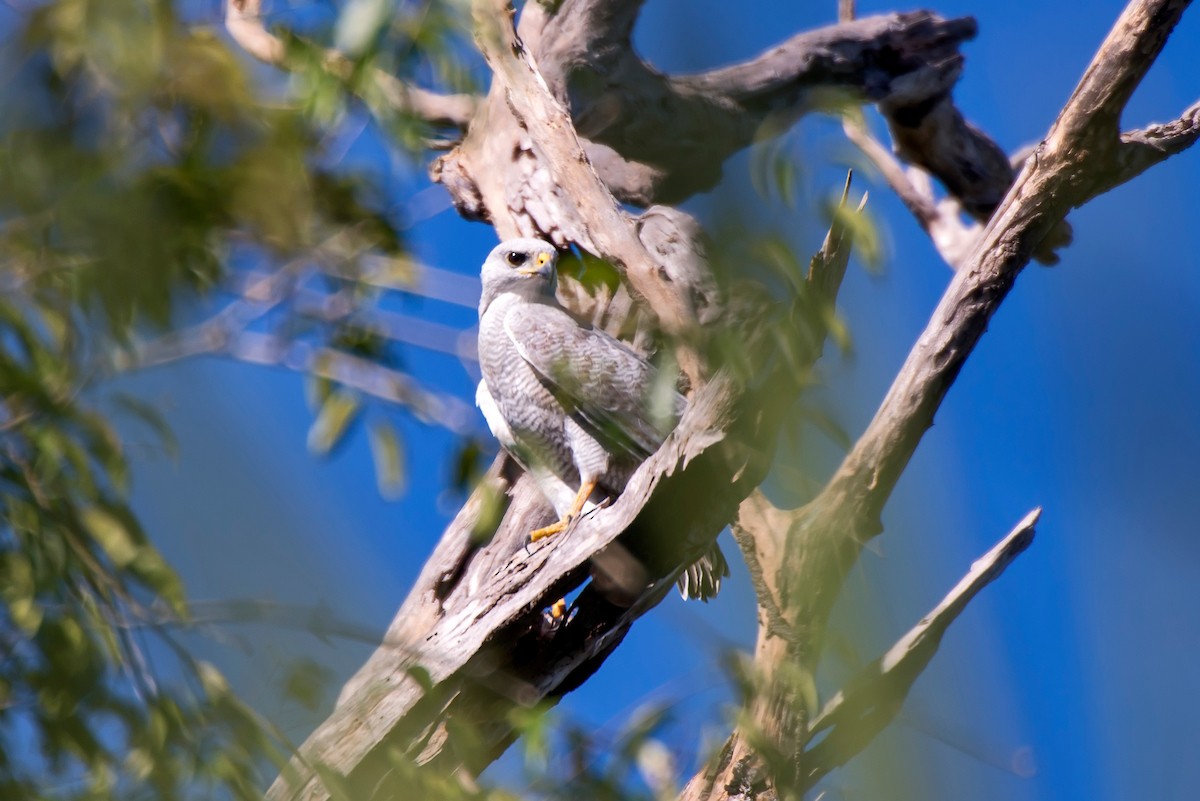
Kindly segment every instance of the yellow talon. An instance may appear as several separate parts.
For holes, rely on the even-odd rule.
[[[570,522],[569,518],[555,522],[548,526],[537,529],[530,533],[530,541],[535,542],[561,532],[567,528]]]
[[[568,528],[571,522],[579,515],[588,499],[597,486],[597,482],[593,480],[582,484],[573,503],[571,511],[561,519],[555,523],[535,530],[530,533],[530,542],[535,542],[563,531]]]

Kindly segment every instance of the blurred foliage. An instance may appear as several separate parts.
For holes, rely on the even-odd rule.
[[[326,151],[327,135],[359,95],[377,112],[383,106],[358,83],[376,67],[464,84],[455,49],[457,11],[442,4],[406,5],[371,34],[358,29],[355,74],[331,87],[318,65],[301,73],[281,98],[216,31],[219,18],[195,19],[197,5],[154,0],[56,0],[8,9],[0,22],[0,58],[8,75],[0,98],[0,302],[0,785],[0,799],[257,797],[288,753],[268,726],[234,696],[216,668],[193,658],[170,632],[190,619],[184,588],[128,505],[127,451],[116,431],[122,419],[150,427],[170,449],[170,433],[153,407],[105,390],[101,381],[116,364],[136,364],[139,343],[174,329],[198,299],[227,286],[238,253],[250,252],[285,279],[296,264],[325,264],[350,284],[362,257],[393,264],[405,248],[395,218],[386,212],[377,179],[342,168]],[[328,385],[311,439],[315,451],[328,451],[356,418],[358,401],[349,390]],[[376,422],[370,436],[383,490],[394,494],[404,484],[403,448],[393,429]],[[321,329],[325,345],[377,358],[385,350],[346,312]],[[310,664],[289,673],[286,690],[301,704],[312,703],[325,677]],[[415,122],[393,114],[380,119],[404,148],[430,133]],[[297,58],[317,46],[291,39]],[[359,292],[353,302],[371,303],[373,296]]]
[[[688,776],[682,774],[680,765],[686,760],[669,744],[678,737],[673,703],[650,703],[633,710],[616,731],[590,728],[556,715],[545,704],[530,708],[519,708],[510,716],[521,737],[529,786],[537,797],[548,799],[586,799],[633,801],[676,798]]]
[[[190,333],[210,353],[249,331],[274,337],[273,363],[287,364],[296,342],[398,372],[403,362],[377,318],[380,280],[411,281],[400,220],[377,176],[347,168],[329,146],[343,126],[367,115],[401,162],[439,133],[390,104],[380,72],[451,90],[474,88],[459,3],[352,0],[332,17],[297,7],[281,31],[291,78],[249,64],[192,4],[157,0],[49,0],[10,13],[0,31],[0,58],[10,77],[0,94],[0,293],[0,768],[0,799],[255,797],[287,757],[288,745],[233,694],[215,667],[195,659],[170,633],[191,620],[183,586],[127,503],[129,464],[116,426],[124,418],[149,427],[169,449],[170,433],[153,407],[106,391],[102,380],[118,366],[136,366],[147,340],[177,344]],[[797,386],[812,382],[812,364],[828,336],[845,349],[850,342],[829,301],[814,293],[790,244],[748,228],[717,233],[713,263],[731,265],[728,274],[758,274],[761,293],[744,286],[746,309],[770,309],[752,336],[737,330],[717,342],[720,358],[751,382],[770,365],[791,366]],[[546,798],[671,797],[681,777],[658,735],[666,714],[652,709],[605,742],[581,728],[553,726],[545,708],[516,709],[512,723],[524,738],[537,794]],[[308,446],[318,456],[333,452],[358,425],[366,428],[382,494],[403,492],[407,468],[403,442],[392,425],[366,408],[366,392],[315,376],[307,382],[314,415]],[[387,755],[395,783],[420,798],[505,798],[453,775],[421,770],[409,755]],[[765,194],[795,204],[802,175],[783,146],[764,144],[752,162],[756,183]],[[591,295],[610,301],[619,290],[618,274],[602,261],[564,258],[564,273]],[[302,707],[317,705],[329,677],[313,662],[286,671],[284,689]],[[470,439],[463,446],[453,482],[462,491],[482,477],[484,448]],[[191,330],[180,321],[217,292],[236,296],[225,314]],[[506,499],[497,491],[486,497],[477,535],[493,531]],[[352,56],[347,69],[331,69],[324,49],[336,43]],[[870,242],[871,227],[858,216],[846,222],[857,242]],[[456,752],[471,754],[471,731],[450,731]],[[321,282],[316,300],[300,303],[307,279]],[[633,315],[614,324],[625,335],[638,331]]]

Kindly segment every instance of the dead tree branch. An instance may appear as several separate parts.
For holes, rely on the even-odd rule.
[[[821,495],[798,511],[757,509],[776,534],[759,539],[748,496],[766,473],[765,447],[777,430],[778,419],[745,402],[742,388],[722,370],[697,383],[680,426],[637,472],[617,501],[528,553],[523,548],[527,532],[549,521],[551,513],[529,480],[501,458],[450,526],[389,630],[387,642],[345,687],[334,713],[311,737],[268,794],[271,799],[328,797],[320,773],[336,774],[367,792],[400,763],[479,772],[517,736],[505,712],[515,704],[556,699],[592,675],[636,619],[664,595],[668,578],[731,519],[739,506],[780,618],[761,630],[757,665],[768,677],[815,664],[828,608],[863,543],[880,531],[880,511],[942,399],[1020,270],[1070,210],[1102,189],[1081,179],[1104,164],[1094,142],[1072,139],[1056,127],[1035,158],[1029,161],[950,287],[876,417]],[[475,0],[480,44],[497,76],[462,145],[434,168],[465,215],[493,221],[501,235],[539,235],[592,249],[615,262],[673,332],[691,332],[722,307],[710,296],[688,294],[708,278],[689,269],[679,274],[700,284],[665,280],[679,253],[696,255],[683,215],[660,209],[653,241],[678,249],[647,247],[649,220],[628,217],[615,201],[629,199],[609,168],[576,134],[568,108],[588,135],[617,143],[626,125],[642,125],[640,105],[588,120],[584,112],[598,103],[562,77],[585,68],[542,47],[601,54],[624,48],[638,3],[527,4],[516,34],[494,0]],[[839,26],[858,47],[823,61],[825,83],[860,93],[867,74],[880,78],[866,98],[880,102],[904,157],[929,169],[977,216],[987,217],[1013,182],[1008,160],[954,111],[948,93],[960,66],[957,43],[974,32],[973,26],[916,13]],[[819,81],[795,83],[795,71],[776,82],[766,66],[751,64],[668,83],[703,112],[700,121],[665,125],[650,136],[663,151],[691,142],[678,125],[693,124],[708,134],[740,115],[758,122],[817,103]],[[755,749],[738,732],[715,769],[694,780],[691,798],[756,797],[770,792],[774,777],[757,768]],[[808,721],[792,693],[765,698],[754,716],[772,744],[795,757],[791,769],[800,771]],[[1152,18],[1127,26],[1136,43],[1122,69],[1143,70],[1153,61],[1182,5],[1157,1]],[[855,71],[855,60],[877,64],[867,32],[881,41],[902,41],[899,75]],[[584,583],[596,563],[607,578],[584,587],[567,623],[545,618],[543,607]],[[636,551],[667,530],[678,548],[664,555]],[[1089,103],[1071,102],[1063,120],[1104,107],[1104,98],[1089,94]],[[811,42],[816,55],[846,39],[830,28]],[[764,64],[807,64],[795,51],[764,54]],[[456,727],[472,731],[472,749],[454,740]],[[563,26],[574,18],[582,28],[576,43]],[[651,182],[645,202],[667,184]],[[611,85],[628,93],[618,74]]]
[[[388,643],[405,643],[404,648],[382,647],[347,685],[332,716],[306,742],[292,768],[271,789],[270,798],[323,798],[327,794],[315,764],[350,778],[355,786],[370,787],[387,769],[387,755],[397,749],[420,764],[462,764],[464,756],[447,747],[449,721],[475,727],[486,750],[465,762],[478,771],[506,747],[516,733],[495,705],[556,698],[587,678],[619,643],[632,622],[663,598],[681,565],[688,565],[734,515],[738,503],[762,479],[768,461],[729,437],[740,393],[727,375],[719,373],[695,390],[682,421],[657,454],[640,467],[614,505],[579,521],[566,536],[555,538],[527,555],[522,546],[529,531],[546,522],[551,514],[533,485],[500,462],[450,526],[388,633]],[[594,194],[580,205],[620,229],[605,234],[639,259],[640,240],[660,241],[659,253],[671,245],[666,231],[678,231],[688,223],[666,209],[643,217],[638,231],[616,206],[578,155],[566,114],[540,86],[540,78],[505,31],[488,56],[513,62],[497,69],[499,85],[513,75],[524,96],[512,105],[523,109],[530,132],[550,138],[544,152],[566,184]],[[597,579],[579,596],[571,623],[546,631],[541,608],[585,579],[590,571]],[[813,275],[832,299],[844,273],[847,244],[839,233]],[[636,551],[654,529],[668,530],[679,551],[657,556]],[[485,545],[473,544],[476,528],[491,532],[497,502],[506,492],[511,500],[498,528]],[[494,10],[481,3],[482,28],[495,30]],[[682,510],[679,498],[691,498]]]
[[[992,218],[971,257],[956,274],[873,419],[824,490],[809,504],[790,513],[745,503],[741,511],[757,533],[767,528],[778,533],[761,537],[778,561],[758,560],[788,625],[781,635],[761,628],[755,666],[767,676],[814,670],[825,622],[837,592],[864,544],[882,530],[880,513],[945,395],[1022,269],[1068,212],[1195,140],[1195,110],[1161,129],[1171,144],[1153,152],[1119,134],[1118,119],[1135,87],[1155,59],[1187,4],[1179,0],[1133,2],[1123,13],[1033,159],[1028,160],[1008,196]],[[803,705],[793,692],[757,699],[752,718],[760,732],[736,732],[716,764],[693,779],[684,798],[774,798],[774,782],[796,782],[804,773],[802,748],[808,734]],[[772,775],[747,738],[764,735],[780,753],[794,755],[800,775]]]
[[[845,763],[869,744],[897,715],[914,682],[933,658],[947,629],[979,591],[996,579],[1032,543],[1041,509],[1034,509],[993,548],[973,564],[968,574],[947,594],[945,598],[881,657],[867,666],[827,702],[808,727],[811,738],[827,730],[828,735],[805,750],[803,789],[810,788],[829,772]]]
[[[879,171],[884,180],[897,195],[928,235],[941,256],[952,269],[956,269],[969,254],[983,230],[983,226],[977,223],[968,226],[961,221],[961,206],[952,199],[936,200],[928,174],[915,167],[906,168],[867,129],[865,123],[846,116],[843,127],[848,139],[860,149]]]
[[[692,76],[664,76],[642,61],[633,50],[629,38],[640,3],[613,4],[576,0],[563,3],[554,14],[527,4],[518,31],[552,93],[571,112],[585,152],[610,191],[620,201],[640,206],[677,202],[715,186],[727,157],[765,136],[779,135],[806,112],[866,102],[878,103],[909,161],[926,167],[974,215],[984,220],[1010,187],[1014,174],[1000,147],[963,120],[949,96],[962,68],[961,43],[975,35],[975,22],[968,18],[946,20],[927,12],[879,16],[802,33],[744,63]],[[449,189],[460,212],[472,219],[487,219],[507,229],[489,214],[514,213],[521,233],[539,233],[558,242],[575,241],[572,209],[553,193],[555,188],[519,157],[526,147],[519,128],[511,127],[496,88],[481,109],[474,137],[434,164],[433,175]],[[512,142],[518,146],[514,175],[524,175],[528,185],[493,186],[482,166],[514,161]]]

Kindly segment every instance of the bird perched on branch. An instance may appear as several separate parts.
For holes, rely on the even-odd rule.
[[[555,293],[557,252],[551,244],[535,239],[514,239],[496,246],[482,266],[478,348],[482,377],[475,399],[496,439],[525,468],[561,518],[555,523],[531,533],[533,542],[565,530],[575,517],[595,506],[593,499],[618,496],[639,464],[656,451],[680,417],[686,404],[671,380],[624,343],[575,319],[559,303]],[[680,578],[679,585],[684,598],[710,598],[729,569],[716,544]]]

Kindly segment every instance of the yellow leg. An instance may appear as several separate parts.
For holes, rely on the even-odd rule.
[[[558,521],[548,526],[533,531],[530,535],[530,541],[535,542],[561,532],[566,529],[573,519],[578,516],[588,499],[596,488],[597,482],[593,480],[584,483],[581,487],[568,514]]]

